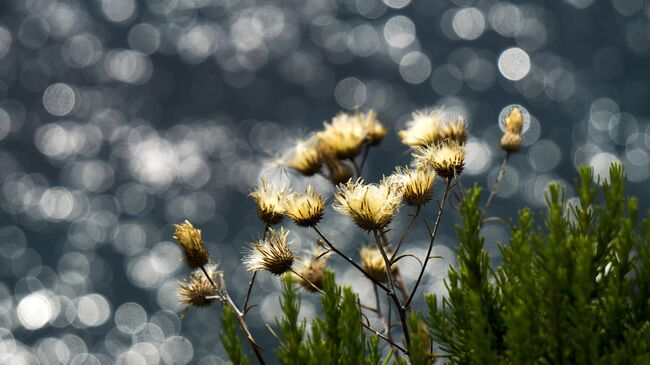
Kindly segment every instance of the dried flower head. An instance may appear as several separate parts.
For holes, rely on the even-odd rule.
[[[523,127],[523,114],[519,107],[513,106],[505,118],[504,122],[505,126],[505,132],[501,140],[501,148],[508,152],[516,152],[522,148],[522,139],[521,134]]]
[[[307,187],[305,192],[301,194],[294,192],[285,196],[283,203],[286,215],[290,217],[297,225],[304,227],[309,227],[314,226],[322,219],[324,212],[324,205],[325,201],[322,199],[321,195],[317,193],[311,185]]]
[[[366,138],[367,132],[355,116],[344,113],[341,113],[334,117],[331,123],[324,123],[324,130],[317,133],[319,142],[322,147],[333,150],[339,159],[353,158],[358,155],[361,147]]]
[[[510,110],[508,114],[505,119],[505,129],[506,133],[508,132],[516,134],[521,134],[523,126],[523,115],[521,110],[518,106],[513,106]]]
[[[343,162],[339,160],[337,156],[335,151],[331,149],[326,146],[321,145],[320,148],[321,154],[328,171],[328,176],[331,182],[335,185],[346,182],[353,176],[353,172],[352,168]]]
[[[313,136],[305,140],[298,141],[283,160],[287,166],[297,171],[306,176],[311,176],[315,174],[320,170],[323,163],[318,147],[318,142],[317,137]]]
[[[296,271],[297,274],[293,275],[295,280],[300,286],[309,291],[315,292],[317,291],[314,287],[323,290],[323,279],[328,257],[327,255],[320,257],[319,252],[314,252],[310,258],[301,261]]]
[[[357,109],[355,116],[356,121],[365,132],[368,143],[371,147],[379,144],[383,140],[386,135],[388,131],[387,127],[383,124],[377,119],[377,114],[374,110],[369,110],[365,113],[361,112]]]
[[[425,168],[430,167],[440,176],[444,178],[452,178],[460,175],[464,167],[465,149],[455,141],[451,140],[446,141],[433,145],[429,145],[418,147],[413,155],[415,158],[415,163],[418,168]]]
[[[199,268],[207,264],[209,260],[209,254],[204,245],[202,240],[201,231],[197,229],[186,219],[182,224],[175,224],[174,227],[175,231],[173,237],[178,243],[183,251],[183,259],[190,268],[194,269]]]
[[[522,148],[522,139],[521,134],[516,133],[506,132],[502,137],[500,143],[502,149],[508,152],[516,152]]]
[[[441,121],[442,111],[439,109],[432,109],[428,110],[413,111],[411,120],[407,122],[406,129],[399,131],[398,134],[403,143],[411,147],[415,147],[422,146],[433,143],[439,140],[442,127]]]
[[[258,216],[261,221],[269,225],[273,225],[279,223],[282,219],[285,212],[282,202],[288,192],[283,189],[278,189],[274,184],[268,183],[262,177],[262,179],[256,190],[250,193],[249,196],[257,203]]]
[[[386,263],[380,251],[377,247],[371,246],[363,247],[360,252],[360,262],[361,266],[368,275],[372,278],[380,282],[386,282],[387,280]],[[391,268],[391,272],[395,272],[396,268],[396,264],[393,264]]]
[[[223,284],[223,273],[216,270],[216,266],[211,267],[207,267],[206,271],[217,287],[216,289],[201,270],[196,271],[191,274],[188,281],[184,282],[179,282],[179,289],[178,294],[180,302],[188,306],[206,307],[214,301],[213,297],[218,295],[219,286]]]
[[[289,231],[284,230],[281,226],[279,231],[269,228],[268,238],[250,244],[250,250],[244,259],[244,263],[247,267],[247,271],[260,271],[265,270],[270,272],[275,275],[280,275],[290,270],[294,261],[294,255],[289,247],[289,243],[287,239]]]
[[[457,117],[455,122],[450,122],[445,125],[442,129],[440,133],[440,140],[444,140],[448,139],[456,141],[459,145],[464,145],[467,139],[467,130],[465,120],[459,115]]]
[[[412,169],[408,167],[403,168],[398,168],[396,172],[391,177],[394,183],[400,187],[403,196],[403,200],[407,205],[414,206],[422,206],[431,200],[433,191],[433,185],[435,181],[436,175],[434,172],[427,168],[420,168]]]
[[[356,181],[349,180],[345,185],[340,185],[335,195],[334,209],[351,217],[356,224],[361,228],[368,231],[378,229],[387,225],[391,220],[398,210],[402,197],[400,189],[388,179],[384,179],[378,184],[365,184],[361,178]]]

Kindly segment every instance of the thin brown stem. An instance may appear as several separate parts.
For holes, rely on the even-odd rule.
[[[376,285],[373,285],[373,290],[375,298],[376,311],[375,312],[382,323],[384,327],[384,332],[388,334],[388,329],[389,327],[386,322],[381,308],[379,295],[378,290]]]
[[[362,171],[359,165],[353,157],[352,157],[348,159],[352,162],[357,178],[360,178],[362,174]]]
[[[312,227],[330,249],[336,253],[347,261],[363,274],[370,280],[379,287],[386,292],[390,292],[390,289],[380,282],[376,280],[372,277],[358,264],[351,258],[347,256],[336,248],[320,231],[316,226]]]
[[[261,365],[265,365],[266,364],[262,355],[261,348],[254,339],[250,331],[244,318],[244,313],[240,311],[227,292],[219,292],[219,295],[222,299],[233,311],[242,331],[245,335],[253,350],[258,360]],[[218,288],[206,270],[204,266],[201,266],[202,271],[213,287],[218,291]]]
[[[410,304],[414,297],[422,278],[427,266],[428,262],[431,257],[431,252],[434,245],[436,235],[439,228],[441,219],[444,209],[451,183],[452,179],[448,178],[441,202],[439,207],[439,211],[434,225],[433,231],[431,232],[428,250],[423,264],[416,282],[403,308],[409,308]]]
[[[410,336],[407,323],[406,313],[402,305],[400,300],[395,291],[395,280],[392,273],[391,265],[382,243],[379,232],[377,230],[373,230],[376,242],[386,266],[387,279],[389,284],[390,292],[389,290],[388,295],[392,298],[395,305],[398,310],[398,312],[402,326],[405,342],[410,345]]]
[[[369,154],[370,146],[366,143],[363,148],[362,159],[360,165],[360,171],[363,172],[367,159],[367,158]]]
[[[489,195],[487,200],[483,209],[483,214],[485,214],[489,208],[493,200],[496,196],[500,183],[504,175],[508,164],[510,154],[508,151],[504,157],[503,161]]]
[[[399,241],[397,246],[390,259],[390,262],[393,263],[402,245],[411,229],[417,218],[420,212],[421,208],[422,207],[418,206],[417,205],[415,213],[412,217],[412,218],[407,227],[403,233]]]
[[[257,271],[254,271],[250,280],[243,308],[243,312],[245,316],[249,309],[248,304],[249,302],[252,289],[255,279],[256,279]]]

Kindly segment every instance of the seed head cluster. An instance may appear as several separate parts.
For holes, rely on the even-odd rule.
[[[200,230],[195,228],[187,219],[183,223],[174,225],[174,233],[173,238],[177,241],[183,252],[183,259],[190,268],[194,269],[201,268],[209,262],[209,254],[204,245],[203,242]]]
[[[346,215],[350,216],[359,227],[365,230],[369,231],[385,227],[392,219],[397,212],[402,200],[402,193],[400,188],[389,179],[384,179],[378,184],[365,184],[361,178],[355,181],[350,180],[345,184],[339,185],[338,190],[335,194],[335,198],[334,209]]]
[[[275,275],[281,275],[290,270],[293,264],[295,257],[289,246],[288,237],[289,231],[284,230],[281,226],[279,231],[269,227],[268,237],[250,244],[250,249],[244,260],[244,264],[247,266],[247,270],[252,272],[261,271],[267,271]]]

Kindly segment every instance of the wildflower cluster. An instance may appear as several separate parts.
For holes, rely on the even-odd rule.
[[[258,185],[250,194],[264,228],[262,237],[249,244],[242,263],[252,275],[243,307],[237,306],[226,290],[222,274],[209,264],[210,258],[199,231],[188,221],[175,226],[174,236],[183,251],[183,257],[189,268],[196,270],[187,281],[179,283],[179,300],[187,306],[204,307],[219,299],[225,305],[224,324],[228,323],[228,333],[235,333],[228,319],[233,313],[260,363],[265,363],[261,351],[248,328],[245,315],[251,307],[249,303],[256,276],[263,272],[293,278],[291,282],[308,291],[320,295],[333,295],[332,286],[327,284],[327,264],[333,256],[352,266],[368,279],[375,289],[383,291],[391,301],[385,310],[395,310],[398,315],[394,318],[383,316],[379,300],[371,307],[385,329],[380,333],[362,321],[358,324],[384,339],[394,351],[409,352],[393,340],[393,327],[400,327],[406,346],[430,339],[428,332],[412,316],[412,302],[428,264],[452,182],[459,179],[463,172],[466,152],[467,124],[461,115],[453,115],[439,108],[414,112],[406,127],[397,133],[402,142],[410,148],[412,158],[408,165],[399,167],[376,183],[366,182],[363,173],[370,149],[379,145],[389,131],[373,110],[363,112],[357,109],[354,113],[340,113],[311,136],[298,142],[283,154],[282,162],[300,175],[307,177],[321,176],[334,186],[332,209],[347,217],[363,232],[369,234],[371,244],[357,247],[358,261],[341,250],[338,242],[324,235],[319,226],[326,217],[326,198],[311,184],[305,190],[295,191],[289,187],[279,186],[262,177]],[[433,210],[435,219],[427,225],[430,234],[426,256],[418,258],[411,254],[399,254],[402,247],[410,246],[406,237],[420,214],[439,191],[439,199]],[[290,231],[281,224],[286,216],[298,228],[311,230],[317,243],[315,249],[303,255],[295,251]],[[388,232],[394,219],[403,205],[416,209],[411,221],[398,242],[391,242]],[[413,283],[405,283],[397,261],[411,255],[421,264],[417,278]],[[506,123],[507,133],[520,135],[522,117],[514,107]],[[237,348],[235,339],[228,338],[228,348]],[[435,189],[436,181],[441,181],[445,188]]]

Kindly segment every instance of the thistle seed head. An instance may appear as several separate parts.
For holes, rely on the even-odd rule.
[[[323,281],[324,273],[327,263],[328,257],[327,255],[320,257],[319,252],[314,252],[310,258],[301,261],[296,271],[299,275],[293,274],[294,278],[300,287],[312,292],[316,292],[315,286],[319,289],[323,290]]]
[[[412,169],[408,167],[403,168],[398,168],[396,172],[390,178],[401,188],[404,203],[411,206],[422,206],[431,200],[433,192],[433,185],[435,181],[436,175],[432,170],[425,168],[420,168]]]
[[[360,252],[360,260],[361,266],[371,278],[383,283],[387,281],[386,263],[380,251],[377,247],[370,246],[368,247],[363,247]],[[391,268],[394,273],[396,266],[394,263]]]
[[[262,179],[256,190],[250,193],[249,195],[255,202],[257,206],[258,216],[261,221],[266,224],[271,225],[279,223],[282,219],[285,212],[282,202],[284,198],[288,193],[286,190],[277,188],[274,184],[268,183],[263,179]]]
[[[459,176],[462,172],[464,167],[465,149],[455,141],[451,140],[447,140],[440,143],[418,147],[413,155],[415,159],[415,163],[418,168],[431,168],[440,176],[444,178],[451,178]]]
[[[247,267],[247,270],[253,272],[266,270],[275,275],[281,275],[290,270],[293,264],[295,258],[293,253],[289,247],[289,243],[287,239],[289,231],[284,230],[281,226],[279,231],[269,228],[268,238],[266,238],[250,244],[250,250],[244,259],[244,263]]]
[[[293,222],[302,227],[309,227],[314,226],[322,219],[324,212],[324,206],[325,202],[322,198],[320,194],[317,193],[311,185],[309,185],[304,193],[300,194],[294,192],[285,196],[283,203],[285,214],[291,218]]]
[[[356,181],[349,180],[345,185],[339,185],[338,190],[335,194],[335,198],[334,209],[343,214],[350,216],[357,225],[361,228],[368,231],[382,228],[389,224],[393,217],[397,212],[401,203],[402,198],[402,194],[398,186],[391,182],[390,179],[385,179],[379,184],[365,184],[361,178]]]
[[[206,272],[210,275],[211,280],[217,285],[217,289],[213,286],[202,271],[198,270],[190,274],[189,280],[184,282],[179,282],[179,289],[178,294],[180,303],[190,306],[205,307],[210,305],[215,299],[210,297],[218,296],[219,291],[219,287],[223,282],[223,272],[216,270],[216,266],[206,268]]]
[[[287,166],[297,171],[305,176],[311,176],[320,171],[323,163],[318,147],[318,139],[314,136],[297,142],[284,159]]]
[[[202,240],[201,231],[197,229],[186,219],[182,224],[175,224],[174,227],[175,231],[174,232],[173,238],[177,241],[183,252],[183,259],[190,268],[195,269],[202,267],[208,263],[209,259],[209,254],[204,245]]]

